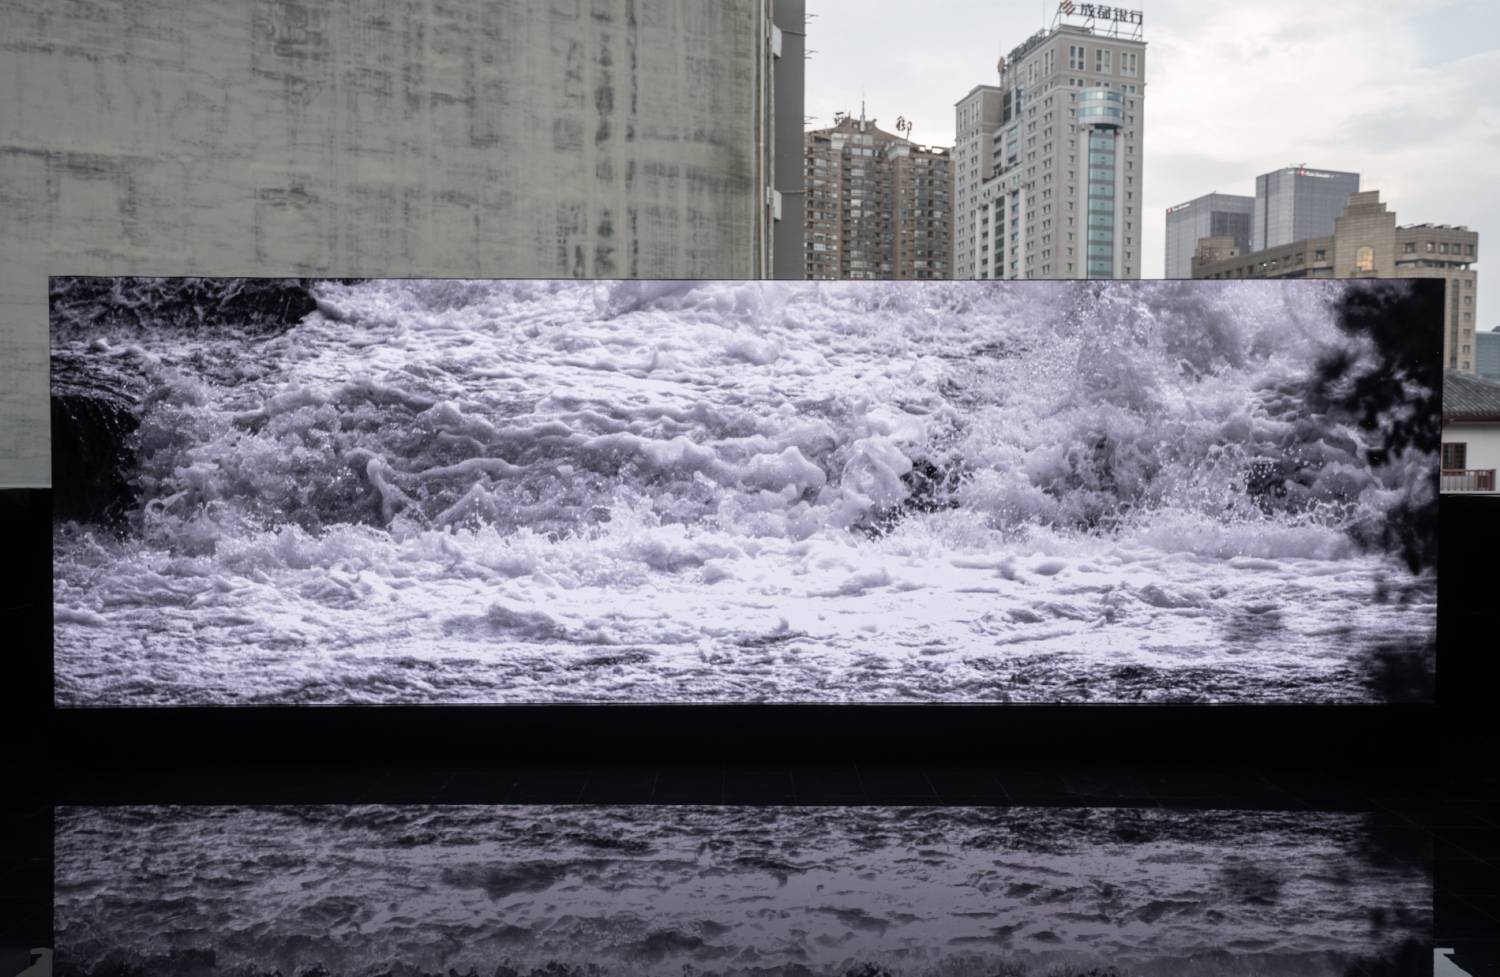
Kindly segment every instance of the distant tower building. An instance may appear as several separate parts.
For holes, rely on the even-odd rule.
[[[1166,212],[1166,256],[1164,278],[1192,278],[1192,260],[1201,238],[1228,238],[1235,252],[1242,254],[1250,250],[1252,214],[1256,199],[1247,196],[1214,193],[1168,208]]]
[[[945,279],[951,277],[953,158],[948,148],[917,146],[898,135],[881,130],[862,113],[859,118],[840,116],[833,127],[805,133],[805,277],[809,279]]]
[[[1444,367],[1470,373],[1476,372],[1477,350],[1474,319],[1477,302],[1478,233],[1460,226],[1426,224],[1397,226],[1396,216],[1373,190],[1353,193],[1327,235],[1293,241],[1246,254],[1223,254],[1222,240],[1204,239],[1193,262],[1194,279],[1411,277],[1440,278],[1445,281],[1442,357]]]
[[[1259,251],[1296,241],[1333,234],[1334,221],[1343,213],[1351,194],[1359,192],[1359,173],[1311,169],[1303,164],[1283,168],[1257,177],[1250,251]]]
[[[1475,370],[1480,376],[1493,380],[1500,380],[1500,331],[1476,333],[1475,338],[1476,343],[1475,348],[1476,357]]]
[[[954,278],[1029,279],[1139,278],[1141,266],[1145,50],[1141,12],[1119,7],[1063,3],[1051,28],[1033,35],[998,62],[998,85],[979,85],[956,104]]]

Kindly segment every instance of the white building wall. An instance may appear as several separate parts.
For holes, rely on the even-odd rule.
[[[1467,445],[1466,469],[1494,469],[1500,479],[1500,423],[1472,423],[1468,424],[1443,424],[1441,439],[1443,444],[1462,443]]]

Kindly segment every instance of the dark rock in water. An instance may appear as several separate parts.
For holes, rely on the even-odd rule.
[[[878,509],[871,513],[866,523],[860,527],[868,537],[880,537],[891,531],[910,513],[932,513],[960,506],[954,494],[966,475],[959,468],[943,469],[928,459],[918,459],[913,462],[910,470],[900,477],[908,492],[908,496],[896,505]]]
[[[128,479],[132,453],[128,441],[139,425],[138,419],[125,403],[106,397],[76,394],[51,397],[52,491],[54,520],[88,522],[121,530],[127,514],[136,506],[135,492]]]
[[[135,460],[133,438],[139,426],[140,408],[148,390],[135,357],[130,355],[108,356],[54,348],[50,360],[50,411],[54,521],[73,520],[122,529],[126,515],[138,504],[131,479]]]
[[[1403,499],[1387,512],[1384,523],[1379,526],[1377,536],[1382,545],[1401,554],[1410,571],[1415,574],[1426,568],[1436,567],[1438,558],[1438,493],[1432,492],[1430,498],[1419,502]]]
[[[1263,511],[1269,512],[1273,510],[1275,501],[1283,499],[1287,496],[1286,482],[1297,474],[1297,466],[1288,460],[1258,459],[1247,465],[1244,473],[1246,493],[1254,499]]]
[[[956,470],[944,471],[929,460],[919,460],[913,463],[911,470],[900,477],[910,493],[904,504],[908,510],[924,512],[935,512],[942,509],[955,508],[959,505],[953,494],[961,478]]]
[[[1338,310],[1338,326],[1347,333],[1369,337],[1378,353],[1375,368],[1360,372],[1335,369],[1334,377],[1354,380],[1339,399],[1357,410],[1366,426],[1383,430],[1386,448],[1398,452],[1410,446],[1425,452],[1437,449],[1440,439],[1439,399],[1441,392],[1442,363],[1433,329],[1443,321],[1444,285],[1437,280],[1390,282],[1346,292]],[[1393,417],[1391,409],[1410,405],[1414,410]]]
[[[1337,311],[1338,327],[1346,333],[1368,337],[1375,349],[1375,362],[1362,368],[1347,352],[1327,357],[1318,364],[1311,398],[1316,409],[1335,408],[1351,413],[1365,430],[1380,432],[1380,443],[1368,459],[1374,465],[1386,464],[1407,450],[1435,454],[1441,441],[1441,357],[1431,327],[1443,322],[1444,286],[1439,280],[1381,282],[1346,292]],[[1384,525],[1371,541],[1399,553],[1413,573],[1437,565],[1437,492],[1434,484],[1402,501],[1387,514]],[[1435,483],[1437,466],[1434,458],[1432,477]]]
[[[150,389],[140,373],[141,362],[129,346],[131,334],[158,335],[164,332],[222,332],[228,335],[268,336],[286,331],[315,310],[314,279],[207,279],[203,278],[79,277],[50,280],[52,351],[50,359],[54,518],[103,525],[119,531],[138,502],[132,480],[135,459],[132,438],[139,426],[139,410]],[[123,338],[126,343],[94,341]]]
[[[122,277],[118,278],[52,278],[49,294],[53,338],[71,338],[98,329],[153,331],[175,329],[195,332],[217,328],[228,328],[251,334],[272,334],[285,331],[317,308],[312,289],[317,279],[235,279]]]

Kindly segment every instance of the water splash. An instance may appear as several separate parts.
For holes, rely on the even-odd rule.
[[[138,625],[150,616],[140,578],[186,576],[199,606],[225,604],[258,623],[243,637],[301,648],[400,647],[406,656],[434,629],[473,656],[481,640],[451,620],[483,617],[494,606],[532,608],[556,621],[555,651],[582,637],[637,647],[691,646],[698,662],[678,661],[700,696],[742,695],[752,664],[716,683],[698,669],[781,600],[821,646],[777,678],[754,683],[755,695],[819,697],[834,662],[865,658],[856,629],[875,623],[879,651],[904,677],[858,690],[873,698],[1005,697],[1019,690],[924,676],[903,649],[934,624],[954,654],[984,652],[954,622],[1056,598],[956,572],[952,560],[1057,551],[1096,568],[1116,591],[1133,586],[1126,565],[1188,587],[1192,575],[1220,574],[1227,594],[1266,585],[1235,558],[1277,561],[1277,594],[1408,636],[1431,632],[1423,609],[1371,611],[1358,587],[1320,587],[1299,560],[1372,579],[1403,547],[1379,530],[1393,513],[1425,506],[1432,447],[1414,438],[1393,446],[1367,408],[1339,391],[1391,361],[1367,330],[1340,328],[1339,306],[1366,284],[1330,282],[1072,283],[1026,287],[979,283],[470,282],[377,281],[315,285],[314,310],[283,332],[220,327],[142,329],[139,302],[127,326],[73,309],[53,348],[68,380],[131,389],[129,558],[113,571],[92,564],[86,526],[59,529],[61,606]],[[1053,648],[1127,655],[1167,644],[1154,638],[1017,628]],[[863,613],[859,598],[936,587],[949,605],[891,620]],[[312,605],[342,600],[408,625],[382,631],[321,623]],[[486,683],[443,694],[553,697],[559,692],[534,673],[508,692]],[[300,663],[285,697],[330,693],[316,663]],[[665,674],[593,695],[661,694]],[[1366,697],[1347,669],[1342,683],[1307,696]],[[217,644],[201,615],[179,648]],[[1024,576],[1073,587],[1071,570]],[[1248,673],[1230,683],[1234,696],[1255,696]],[[1097,618],[1129,617],[1096,596]],[[1212,600],[1199,610],[1226,618],[1235,610]],[[1177,558],[1219,561],[1212,571]],[[1168,645],[1193,640],[1187,626]]]

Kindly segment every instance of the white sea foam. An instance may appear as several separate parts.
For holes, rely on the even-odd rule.
[[[1313,413],[1298,393],[1315,357],[1336,347],[1366,357],[1368,345],[1335,329],[1328,303],[1343,283],[1172,283],[1024,288],[979,284],[578,283],[384,281],[320,287],[319,310],[281,336],[148,338],[129,360],[148,380],[132,475],[142,506],[123,542],[67,525],[57,531],[59,699],[70,702],[208,701],[905,700],[1255,699],[1356,700],[1375,696],[1361,667],[1373,644],[1421,644],[1432,632],[1432,586],[1353,533],[1412,497],[1429,457],[1410,452],[1384,467],[1367,460],[1374,433],[1336,412]],[[1276,496],[1246,490],[1258,465],[1295,470]],[[632,650],[628,666],[588,667],[601,643]],[[1275,605],[1277,620],[1245,628],[1247,607]],[[174,681],[143,688],[144,656]],[[413,659],[441,664],[441,681],[401,665]]]

